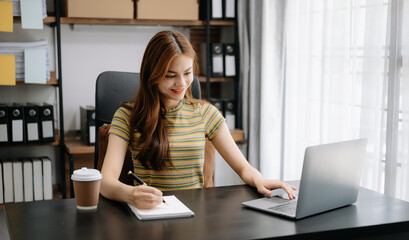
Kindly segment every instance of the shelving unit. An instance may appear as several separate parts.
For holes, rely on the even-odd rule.
[[[27,86],[31,85],[46,86],[52,86],[57,88],[58,93],[56,93],[58,96],[58,110],[59,114],[58,119],[58,129],[59,130],[55,129],[55,141],[48,143],[41,143],[19,144],[10,144],[0,145],[0,148],[9,148],[11,147],[16,148],[20,147],[41,146],[45,146],[60,147],[60,159],[64,159],[64,134],[63,111],[62,82],[61,47],[61,40],[60,17],[60,11],[58,11],[60,4],[60,0],[54,0],[55,10],[55,16],[49,16],[43,19],[43,23],[54,29],[54,34],[56,41],[56,45],[55,49],[56,53],[56,60],[55,58],[56,66],[56,71],[50,72],[50,80],[47,81],[46,84],[28,84],[24,82],[18,81],[16,83],[17,86]],[[62,165],[61,171],[62,175],[62,183],[61,185],[62,197],[65,198],[65,184],[63,184],[65,180],[64,175],[65,171],[64,164],[60,164]],[[21,23],[21,17],[13,17],[13,23]],[[2,87],[0,85],[0,93]]]

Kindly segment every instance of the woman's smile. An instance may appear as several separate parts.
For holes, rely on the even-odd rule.
[[[171,91],[175,94],[180,94],[184,93],[184,88],[180,89],[171,89]]]

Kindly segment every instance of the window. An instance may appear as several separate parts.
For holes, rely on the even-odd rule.
[[[365,167],[362,180],[362,186],[403,199],[409,200],[409,72],[409,3],[402,0],[288,0],[286,10],[286,67],[285,72],[284,139],[283,169],[282,176],[284,180],[300,178],[303,155],[306,146],[364,137],[368,139],[368,143]]]

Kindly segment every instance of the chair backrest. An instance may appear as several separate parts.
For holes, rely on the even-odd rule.
[[[94,167],[98,168],[99,148],[99,138],[98,133],[101,127],[105,124],[110,124],[113,116],[115,112],[123,102],[130,101],[136,93],[139,87],[139,73],[124,72],[106,71],[99,75],[96,82],[95,117],[95,130],[96,128],[94,163]]]
[[[130,101],[135,95],[139,87],[139,73],[123,72],[107,71],[100,74],[97,79],[96,84],[95,114],[96,136],[94,163],[94,167],[101,170],[103,158],[105,154],[107,142],[107,135],[108,127],[102,127],[106,124],[110,124],[113,116],[115,112],[120,106],[124,102]],[[200,99],[201,95],[200,84],[198,79],[195,75],[192,85],[192,94],[195,99]],[[132,163],[130,158],[130,154],[128,151],[123,170],[121,175],[120,180],[124,173],[126,173],[129,167],[132,168]],[[214,166],[214,153],[212,160],[208,161]],[[213,171],[213,167],[206,167],[212,171]],[[207,172],[206,176],[213,175],[208,173]]]

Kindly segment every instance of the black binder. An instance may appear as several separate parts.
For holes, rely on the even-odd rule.
[[[223,0],[200,0],[199,5],[199,19],[203,20],[207,20],[206,19],[207,1],[210,1],[209,6],[210,4],[210,13],[209,11],[210,19],[213,20],[222,20],[223,18]]]
[[[91,106],[82,107],[81,105],[80,109],[80,113],[81,131],[81,139],[88,145],[95,145],[95,107]]]
[[[223,45],[224,47],[224,76],[227,77],[235,77],[236,75],[236,70],[235,51],[235,45],[232,43],[227,43]]]
[[[41,142],[54,142],[55,140],[54,116],[54,112],[53,105],[45,103],[43,103],[43,104],[39,106],[40,118],[40,138]]]
[[[27,103],[24,107],[25,125],[24,123],[25,131],[25,138],[27,143],[31,143],[40,142],[40,135],[39,106],[35,104],[31,103]]]
[[[209,98],[209,102],[213,105],[220,111],[223,116],[224,114],[224,103],[222,99],[211,98],[210,100]]]
[[[235,116],[236,108],[236,104],[234,100],[232,99],[224,99],[224,115],[226,119],[226,124],[228,125],[229,129],[235,129],[235,123],[236,119]]]
[[[222,77],[224,76],[223,51],[223,44],[221,43],[212,43],[211,46],[211,76],[214,77]]]
[[[8,106],[9,105],[0,103],[0,144],[6,144],[10,142],[10,136],[9,117]]]
[[[226,20],[233,20],[235,17],[235,0],[223,0],[223,18]]]
[[[25,122],[24,115],[24,108],[22,104],[17,103],[13,103],[9,108],[9,116],[10,122],[11,136],[10,143],[24,143],[25,141],[24,120]]]
[[[210,0],[211,10],[210,18],[215,20],[222,19],[223,17],[223,0]]]

